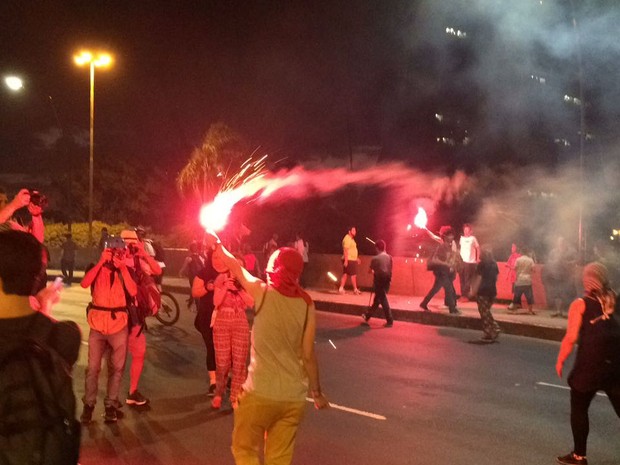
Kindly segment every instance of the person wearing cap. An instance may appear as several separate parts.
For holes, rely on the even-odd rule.
[[[260,280],[241,267],[237,259],[224,248],[215,233],[207,233],[208,243],[215,246],[214,256],[219,257],[255,302],[255,313],[252,331],[250,364],[247,377],[234,414],[234,426],[232,438],[232,451],[237,465],[257,464],[263,449],[265,463],[289,464],[292,459],[297,429],[304,415],[307,393],[311,394],[316,409],[329,408],[329,403],[320,386],[318,365],[314,349],[314,341],[316,326],[314,305],[309,295],[301,289],[298,281],[303,268],[303,257],[293,248],[281,248],[272,254],[267,265],[267,282]]]
[[[571,426],[574,444],[573,452],[556,458],[557,463],[564,465],[587,465],[587,441],[589,430],[589,421],[588,412],[590,404],[598,391],[602,390],[606,393],[616,413],[620,418],[620,325],[616,310],[618,302],[616,294],[609,286],[608,271],[604,265],[594,262],[585,266],[583,273],[584,296],[573,301],[569,307],[567,331],[562,341],[555,368],[558,375],[562,379],[564,363],[579,340],[576,358],[568,380],[571,391]]]

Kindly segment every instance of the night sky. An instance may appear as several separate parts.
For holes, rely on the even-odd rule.
[[[4,75],[13,71],[27,80],[27,92],[19,96],[2,93],[2,157],[25,153],[33,147],[22,138],[32,130],[42,131],[57,124],[44,96],[51,95],[66,132],[77,133],[88,129],[88,71],[74,66],[71,55],[83,45],[104,48],[116,56],[113,68],[96,73],[96,142],[115,152],[136,153],[170,162],[187,156],[190,147],[199,144],[210,123],[222,120],[271,153],[289,156],[312,153],[348,153],[349,136],[355,145],[381,145],[384,97],[393,91],[396,59],[402,49],[393,28],[407,19],[407,9],[385,2],[282,2],[193,2],[57,1],[37,2],[7,1],[0,6],[3,25],[0,35],[3,50],[0,67]]]

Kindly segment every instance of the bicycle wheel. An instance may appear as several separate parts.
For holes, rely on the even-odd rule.
[[[161,292],[161,305],[159,310],[155,316],[163,325],[170,326],[174,324],[178,321],[180,314],[180,309],[179,305],[177,301],[173,295],[167,292]]]

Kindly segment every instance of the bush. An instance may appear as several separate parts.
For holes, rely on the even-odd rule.
[[[50,248],[60,247],[65,241],[65,234],[69,233],[68,225],[61,223],[51,223],[45,225],[45,243]],[[110,235],[118,235],[123,229],[133,229],[133,227],[125,223],[111,225],[97,221],[93,221],[93,245],[97,245],[101,235],[102,228],[106,227]],[[72,223],[71,228],[72,238],[78,247],[88,247],[88,233],[89,227],[88,223]]]

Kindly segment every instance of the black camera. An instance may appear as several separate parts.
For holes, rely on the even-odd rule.
[[[29,191],[30,195],[30,201],[33,205],[38,206],[42,208],[46,208],[48,204],[48,200],[47,197],[36,190],[31,190]]]
[[[125,247],[125,243],[123,239],[121,237],[112,235],[107,237],[104,242],[104,248],[115,249],[124,249]]]

